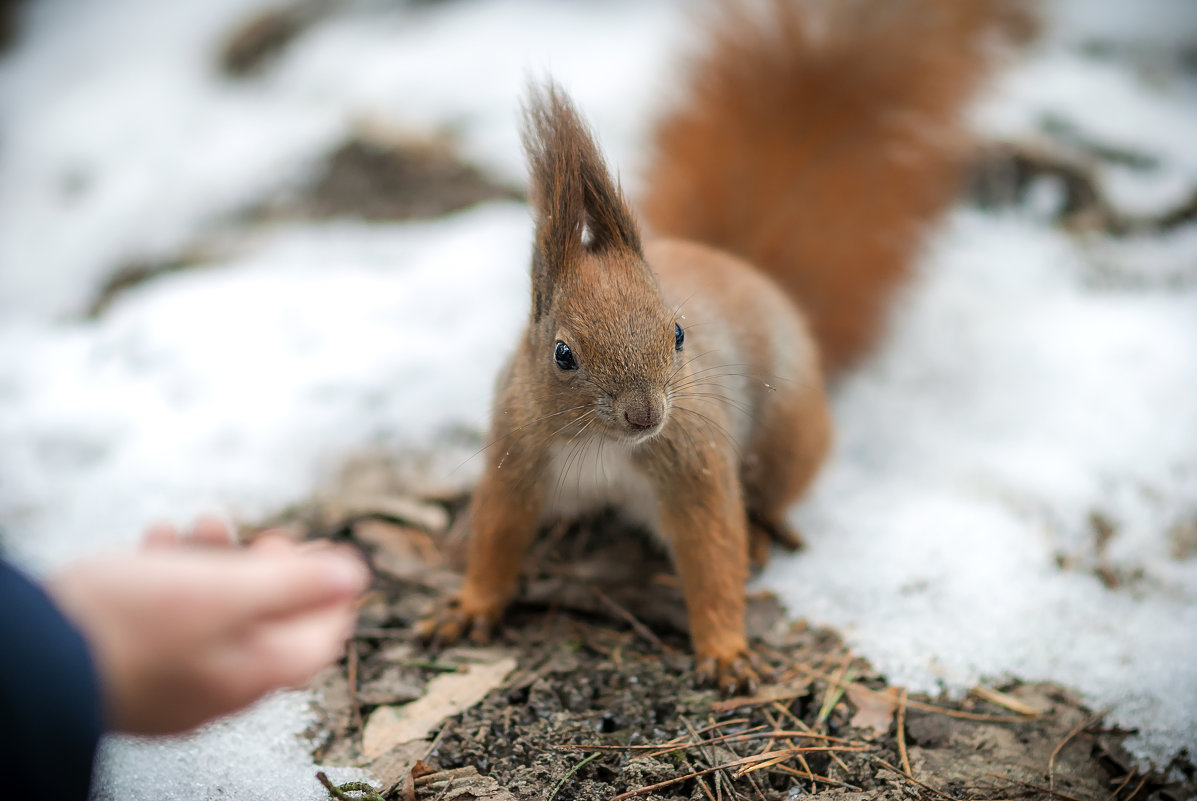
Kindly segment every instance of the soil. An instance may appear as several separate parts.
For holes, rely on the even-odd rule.
[[[809,794],[834,799],[1075,799],[1179,801],[1197,797],[1197,772],[1180,756],[1165,774],[1140,772],[1120,745],[1128,733],[1110,727],[1063,687],[1015,682],[978,688],[963,699],[931,698],[892,687],[833,632],[787,619],[771,595],[751,596],[748,623],[754,649],[773,675],[754,696],[728,699],[694,684],[681,594],[667,558],[646,535],[607,515],[544,532],[526,561],[521,590],[493,644],[432,653],[412,642],[411,628],[424,612],[457,588],[460,537],[448,527],[464,498],[417,499],[349,491],[283,517],[296,536],[322,536],[354,542],[372,561],[376,579],[348,659],[319,678],[323,716],[314,756],[325,764],[365,764],[387,799],[531,801],[609,801],[634,795],[652,799],[790,801]],[[431,711],[433,723],[418,737],[405,727]],[[459,683],[447,695],[446,675]]]
[[[519,189],[502,183],[464,161],[454,151],[446,139],[413,139],[393,132],[363,129],[329,155],[321,166],[314,181],[295,197],[285,199],[264,211],[271,217],[301,217],[309,219],[350,218],[385,221],[434,218],[489,201],[500,200],[522,200],[524,194]]]
[[[85,315],[92,320],[102,316],[125,292],[166,274],[205,267],[235,253],[238,236],[262,224],[299,220],[354,219],[389,222],[417,219],[433,219],[483,203],[500,200],[522,201],[523,191],[499,180],[461,158],[453,149],[448,134],[439,138],[414,138],[375,126],[363,125],[346,140],[318,161],[308,179],[289,191],[282,191],[216,225],[203,237],[183,248],[175,258],[130,262],[115,269],[90,303]]]

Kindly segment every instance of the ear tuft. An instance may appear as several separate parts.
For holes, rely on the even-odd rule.
[[[640,253],[641,245],[638,227],[625,199],[608,171],[593,136],[561,87],[550,81],[541,86],[530,84],[524,111],[523,140],[530,168],[530,201],[536,216],[536,252],[534,256],[534,306],[545,299],[554,281],[568,273],[584,251],[601,252],[619,249]]]

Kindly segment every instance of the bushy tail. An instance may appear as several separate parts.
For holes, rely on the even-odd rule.
[[[654,233],[701,241],[744,257],[783,285],[807,313],[828,371],[838,370],[863,353],[882,328],[888,296],[907,273],[923,226],[953,202],[969,147],[961,113],[993,58],[992,34],[1030,33],[1030,22],[1019,0],[762,0],[747,2],[724,2],[689,73],[689,84],[680,104],[658,126],[643,212]]]

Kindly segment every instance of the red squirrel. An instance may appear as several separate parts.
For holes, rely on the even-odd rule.
[[[537,531],[546,523],[610,505],[662,537],[680,574],[699,680],[729,693],[752,690],[759,679],[744,629],[745,589],[751,559],[763,560],[771,540],[795,548],[801,539],[786,523],[786,510],[807,488],[827,454],[833,434],[824,380],[863,354],[882,329],[887,298],[908,272],[923,227],[953,201],[968,150],[960,113],[991,61],[981,35],[1012,21],[1016,6],[1003,0],[845,0],[822,3],[769,0],[752,4],[725,4],[690,72],[683,100],[658,126],[642,212],[649,237],[610,173],[584,121],[562,90],[552,84],[529,91],[524,129],[535,224],[529,325],[498,379],[485,469],[468,511],[467,569],[461,593],[417,627],[425,641],[486,640],[514,594],[523,556]]]

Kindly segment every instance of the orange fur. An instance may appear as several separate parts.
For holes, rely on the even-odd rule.
[[[728,3],[712,23],[703,50],[691,67],[682,103],[658,126],[643,212],[654,233],[700,241],[740,256],[779,281],[806,312],[828,370],[835,372],[859,357],[879,335],[889,296],[909,271],[922,227],[945,209],[955,197],[969,143],[962,126],[962,108],[986,73],[991,51],[982,39],[998,29],[1026,36],[1027,19],[1018,0],[838,0],[822,3],[769,0],[758,4]]]

